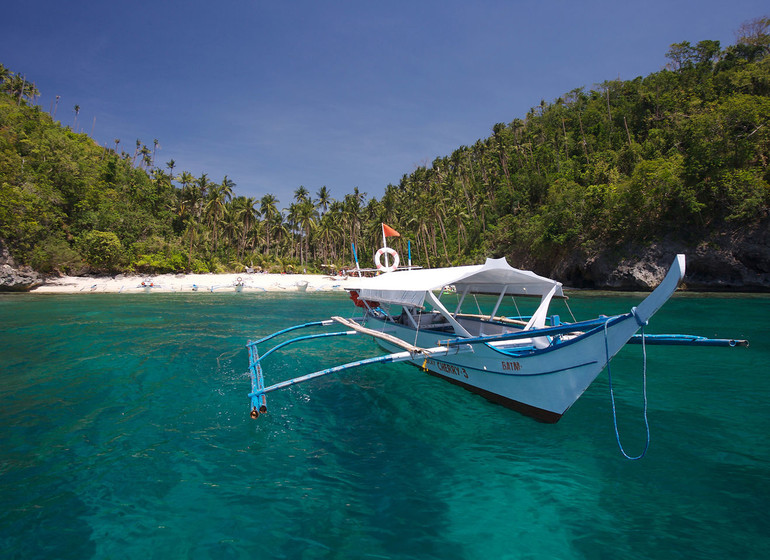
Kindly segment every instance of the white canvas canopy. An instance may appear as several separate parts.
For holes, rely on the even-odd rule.
[[[347,288],[358,290],[360,299],[403,305],[422,306],[427,293],[438,290],[453,284],[459,293],[501,295],[504,290],[505,295],[526,295],[543,297],[554,291],[553,295],[563,297],[562,287],[561,283],[538,275],[530,271],[516,269],[510,266],[504,258],[498,259],[487,259],[484,265],[479,265],[391,272],[372,278],[356,279],[355,283]]]

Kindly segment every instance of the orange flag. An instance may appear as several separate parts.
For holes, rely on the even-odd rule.
[[[386,237],[400,237],[400,234],[395,230],[389,226],[383,223],[382,224],[383,232],[383,236]]]

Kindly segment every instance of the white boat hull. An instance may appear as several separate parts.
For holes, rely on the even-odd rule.
[[[582,394],[606,366],[608,351],[611,359],[639,328],[635,317],[630,315],[615,319],[607,329],[605,347],[605,329],[600,327],[590,334],[541,350],[533,349],[511,353],[500,350],[489,344],[475,344],[473,351],[440,357],[420,358],[409,362],[434,375],[466,388],[493,401],[545,422],[556,422]],[[364,326],[387,333],[403,340],[415,340],[415,331],[410,328],[370,317]],[[425,348],[438,347],[438,341],[447,340],[447,334],[425,332],[418,333],[416,345]],[[375,339],[382,348],[390,352],[399,351],[398,347],[384,340]]]
[[[410,361],[435,375],[544,422],[556,422],[583,393],[605,367],[608,362],[670,297],[683,278],[685,266],[684,255],[679,255],[660,286],[627,315],[608,317],[606,323],[572,339],[555,343],[543,348],[537,348],[533,345],[509,346],[504,350],[495,346],[495,342],[472,345],[473,352]],[[440,346],[439,341],[447,341],[448,334],[426,330],[418,332],[413,328],[367,314],[365,321],[366,327],[386,333],[425,349]],[[398,348],[386,340],[377,338],[377,343],[386,350],[393,352]],[[463,340],[455,336],[448,336],[455,340]]]

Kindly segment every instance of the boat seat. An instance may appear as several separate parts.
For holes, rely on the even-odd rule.
[[[451,324],[447,322],[440,323],[432,323],[425,326],[427,330],[435,331],[448,332],[453,332],[454,330]]]

